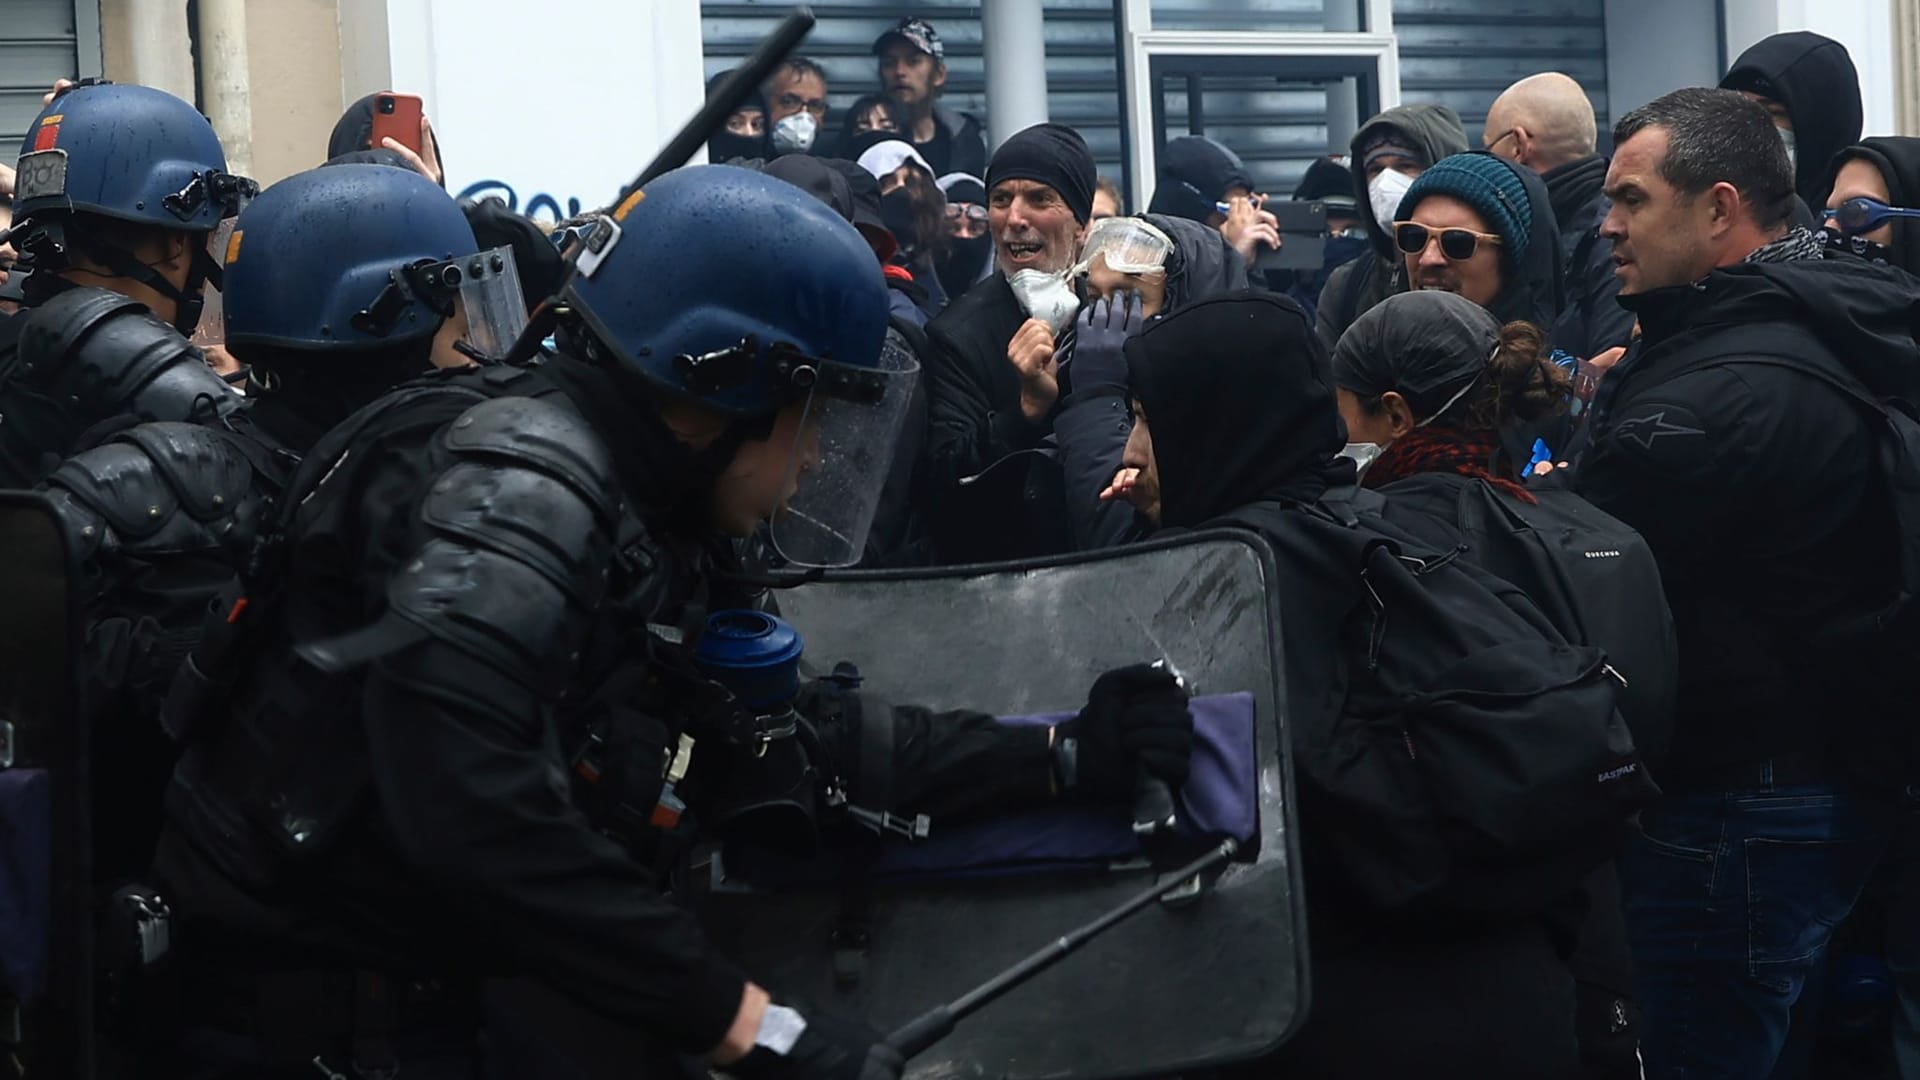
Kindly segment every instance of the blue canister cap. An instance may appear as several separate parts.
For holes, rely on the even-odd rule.
[[[694,658],[703,671],[726,687],[744,704],[758,709],[790,703],[798,691],[798,664],[804,647],[795,627],[780,618],[756,610],[738,609],[715,612],[709,615]]]

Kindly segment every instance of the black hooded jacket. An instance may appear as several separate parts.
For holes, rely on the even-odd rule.
[[[1373,257],[1363,256],[1334,271],[1322,292],[1314,326],[1323,352],[1330,355],[1340,336],[1358,315],[1400,289],[1400,256],[1387,229],[1375,219],[1369,196],[1362,150],[1383,127],[1394,129],[1397,141],[1423,154],[1427,167],[1448,156],[1468,151],[1466,133],[1458,115],[1444,105],[1401,105],[1372,118],[1358,130],[1351,141],[1350,171],[1354,177],[1357,213],[1366,228]]]
[[[1304,311],[1290,300],[1259,290],[1245,290],[1202,300],[1147,328],[1126,345],[1129,382],[1153,434],[1164,526],[1194,528],[1253,502],[1269,499],[1316,500],[1328,487],[1352,481],[1352,463],[1338,456],[1346,441],[1328,360],[1314,340]]]
[[[1639,318],[1643,335],[1602,383],[1590,420],[1591,442],[1577,463],[1576,488],[1593,503],[1641,532],[1659,560],[1683,661],[1671,769],[1661,783],[1712,783],[1727,770],[1791,752],[1820,759],[1841,727],[1832,717],[1867,718],[1886,712],[1878,680],[1851,677],[1854,650],[1817,644],[1839,626],[1889,600],[1895,573],[1887,497],[1876,478],[1869,421],[1852,401],[1804,371],[1737,358],[1778,359],[1847,377],[1849,371],[1879,394],[1912,400],[1920,356],[1911,335],[1916,301],[1911,278],[1896,270],[1853,258],[1731,265],[1693,284],[1623,298]]]
[[[1876,137],[1866,139],[1839,152],[1829,166],[1825,186],[1830,193],[1841,167],[1848,160],[1859,159],[1868,161],[1878,169],[1887,186],[1890,205],[1911,208],[1920,197],[1920,137]],[[1911,273],[1920,274],[1920,220],[1900,218],[1892,221],[1892,262]]]
[[[1823,207],[1830,188],[1829,162],[1840,149],[1860,140],[1864,116],[1857,70],[1842,43],[1808,31],[1773,34],[1750,47],[1732,64],[1720,84],[1723,88],[1755,92],[1786,105],[1795,132],[1795,188],[1810,209]]]
[[[1150,528],[1124,503],[1102,503],[1098,496],[1119,471],[1132,423],[1126,397],[1106,391],[1098,394],[1071,392],[1054,423],[1064,484],[1067,514],[1075,550],[1095,550],[1142,537]],[[1168,261],[1167,295],[1162,313],[1164,317],[1201,300],[1249,288],[1249,279],[1245,261],[1215,229],[1188,219],[1149,214],[1140,217],[1166,233],[1175,244]]]
[[[375,97],[379,94],[369,94],[355,101],[346,108],[330,133],[327,154],[328,160],[367,149],[384,149],[371,146]],[[432,145],[436,158],[443,163],[443,176],[437,180],[444,188],[444,158],[436,135],[432,135]]]
[[[1602,191],[1609,162],[1605,157],[1594,155],[1557,167],[1542,175],[1558,226],[1566,266],[1565,301],[1551,329],[1551,344],[1579,358],[1590,358],[1608,348],[1628,344],[1634,317],[1617,303],[1620,285],[1612,259],[1612,243],[1598,232],[1611,206]]]
[[[1301,822],[1310,944],[1316,972],[1312,1015],[1296,1038],[1243,1075],[1356,1076],[1430,1075],[1571,1076],[1574,1062],[1571,978],[1545,919],[1511,920],[1495,926],[1407,925],[1371,914],[1341,890],[1337,873],[1319,873],[1312,806],[1303,802]],[[1274,500],[1310,502],[1353,481],[1353,463],[1337,456],[1346,439],[1329,367],[1302,309],[1288,299],[1262,292],[1243,292],[1201,301],[1149,328],[1126,346],[1129,378],[1152,432],[1165,526],[1188,528],[1205,525],[1252,503]],[[1352,601],[1352,586],[1263,527],[1278,556],[1276,584],[1285,646],[1273,661],[1284,674],[1292,735],[1329,728],[1344,699],[1342,670],[1349,661],[1336,628]],[[1404,540],[1407,551],[1426,547],[1382,521],[1368,525]],[[1380,1039],[1380,1016],[1394,1015],[1398,1038]]]

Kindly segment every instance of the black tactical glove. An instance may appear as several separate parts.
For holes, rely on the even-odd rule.
[[[1187,778],[1193,740],[1193,728],[1187,693],[1175,676],[1163,666],[1141,664],[1112,670],[1102,675],[1091,688],[1087,705],[1076,717],[1057,726],[1055,734],[1055,764],[1062,789],[1090,798],[1117,801],[1131,797],[1143,772],[1178,788]]]
[[[814,1010],[776,1004],[768,1006],[754,1051],[727,1067],[723,1070],[740,1080],[898,1080],[904,1070],[904,1060],[880,1033],[863,1023]],[[805,1025],[795,1039],[793,1029]]]

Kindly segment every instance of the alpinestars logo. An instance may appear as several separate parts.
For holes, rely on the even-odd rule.
[[[1615,433],[1619,439],[1636,443],[1644,450],[1651,450],[1655,440],[1663,436],[1679,436],[1704,435],[1705,431],[1700,428],[1687,426],[1668,421],[1666,410],[1620,422],[1615,428]]]
[[[1597,777],[1597,783],[1603,784],[1621,779],[1639,772],[1639,763],[1632,762],[1601,773]]]

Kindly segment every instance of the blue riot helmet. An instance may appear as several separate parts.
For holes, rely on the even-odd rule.
[[[576,276],[560,296],[587,331],[587,358],[611,365],[654,390],[735,418],[737,431],[796,405],[802,408],[798,435],[788,457],[790,500],[772,519],[771,538],[787,561],[806,566],[849,565],[860,557],[919,370],[910,353],[888,342],[888,292],[880,265],[858,230],[801,188],[755,171],[710,164],[674,170],[631,194],[586,232]]]
[[[142,282],[177,304],[175,327],[190,334],[200,317],[204,283],[220,284],[216,233],[257,189],[252,181],[228,173],[224,152],[209,122],[192,105],[162,91],[143,86],[84,83],[56,97],[29,126],[17,167],[12,242],[37,274],[30,299],[44,298],[55,285],[53,275],[69,267],[74,248],[118,275]],[[190,248],[191,261],[185,288],[177,287],[127,249],[127,226],[205,237]]]
[[[468,319],[467,341],[474,352],[497,356],[501,335],[510,343],[526,316],[509,247],[481,253],[465,213],[446,191],[414,170],[371,164],[328,165],[289,177],[264,190],[238,218],[226,251],[225,340],[231,349],[265,346],[309,352],[366,351],[432,336],[458,311]]]

